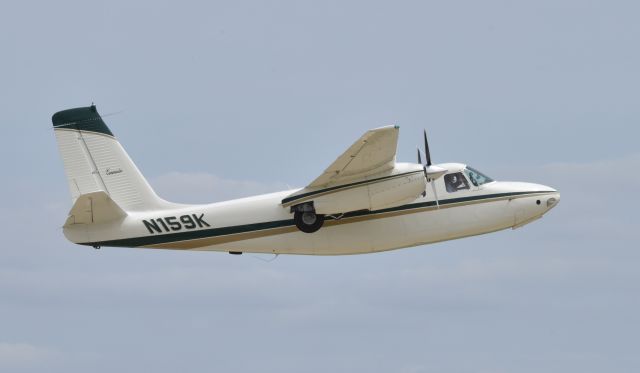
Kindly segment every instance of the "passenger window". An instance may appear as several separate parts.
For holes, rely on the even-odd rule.
[[[448,174],[444,176],[445,185],[448,192],[455,192],[461,190],[470,189],[469,185],[465,177],[460,173],[451,173],[453,174]]]

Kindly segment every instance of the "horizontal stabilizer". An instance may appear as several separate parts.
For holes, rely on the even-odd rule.
[[[127,215],[123,209],[115,202],[111,198],[105,191],[98,191],[80,195],[75,202],[66,221],[65,226],[76,224],[94,224],[103,223],[122,218]]]

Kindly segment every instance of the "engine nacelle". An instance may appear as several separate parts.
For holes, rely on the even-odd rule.
[[[425,191],[426,185],[424,174],[420,172],[407,173],[396,177],[392,175],[378,181],[358,186],[351,187],[320,195],[311,199],[315,208],[316,213],[329,215],[361,210],[376,210],[404,205],[415,200]]]

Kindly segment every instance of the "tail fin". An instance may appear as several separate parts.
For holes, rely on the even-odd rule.
[[[52,118],[53,125],[60,153],[62,157],[74,205],[84,200],[79,198],[85,196],[92,201],[95,197],[111,199],[123,213],[130,211],[142,211],[151,209],[167,207],[168,203],[159,198],[109,129],[98,113],[96,107],[92,106],[66,110],[55,113]],[[119,214],[107,214],[115,216]],[[83,221],[88,219],[79,219]]]

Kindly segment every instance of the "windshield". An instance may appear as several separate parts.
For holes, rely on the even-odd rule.
[[[465,170],[464,171],[467,176],[473,185],[478,186],[494,181],[494,180],[478,171],[471,167],[467,166]]]

